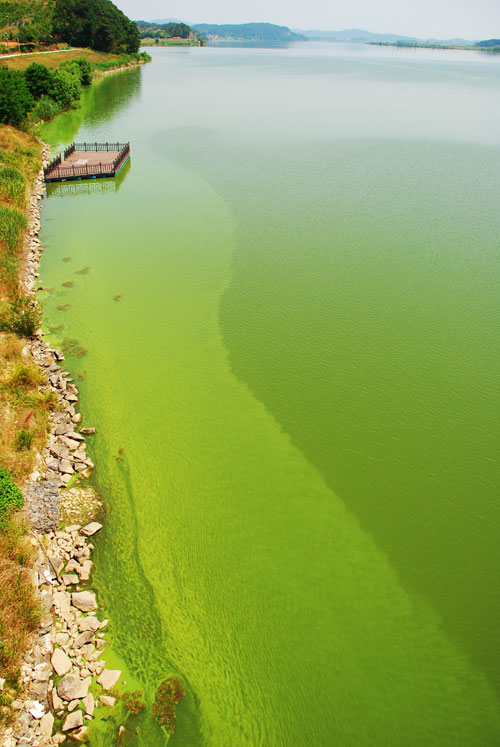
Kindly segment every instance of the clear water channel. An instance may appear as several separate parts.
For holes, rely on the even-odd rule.
[[[483,54],[303,43],[277,49],[221,48],[153,50],[153,64],[107,76],[84,94],[81,107],[47,125],[44,135],[56,149],[72,141],[131,141],[131,162],[117,179],[48,186],[43,212],[42,302],[47,339],[85,355],[66,359],[79,384],[84,424],[98,428],[89,450],[97,466],[94,479],[105,498],[105,528],[98,539],[95,584],[110,620],[109,665],[121,668],[128,687],[143,689],[149,710],[129,720],[121,745],[160,747],[168,741],[149,713],[157,685],[167,674],[179,673],[189,692],[180,707],[172,747],[372,745],[482,747],[500,745],[500,468],[500,258],[500,58]],[[115,744],[114,724],[101,718],[93,729],[91,745]]]

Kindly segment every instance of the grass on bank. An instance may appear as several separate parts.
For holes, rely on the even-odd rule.
[[[103,71],[131,64],[137,64],[141,57],[140,53],[134,54],[121,54],[119,55],[99,52],[86,48],[72,48],[71,50],[45,53],[28,53],[17,56],[0,56],[0,65],[4,65],[12,70],[23,71],[33,63],[41,64],[53,70],[57,68],[61,63],[71,61],[79,58],[84,57],[88,60],[96,71]]]
[[[40,611],[30,578],[30,566],[33,549],[18,514],[10,511],[19,508],[22,497],[17,485],[23,484],[35,465],[37,449],[41,449],[47,438],[50,411],[55,405],[55,398],[29,354],[23,335],[37,325],[37,315],[19,288],[19,274],[26,255],[25,239],[29,190],[38,171],[41,158],[40,145],[32,136],[13,127],[0,125],[0,676],[7,680],[0,692],[0,722],[9,720],[13,716],[9,704],[17,695],[19,687],[19,665],[31,635],[38,625]]]

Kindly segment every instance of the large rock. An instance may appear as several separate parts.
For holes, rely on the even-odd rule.
[[[85,591],[81,592],[75,592],[71,594],[71,599],[72,605],[83,612],[86,612],[97,609],[97,605],[95,597],[95,594],[89,591]]]
[[[119,679],[121,675],[121,670],[112,670],[104,669],[97,681],[102,686],[105,691],[109,690],[115,686]]]
[[[83,726],[83,718],[81,710],[76,710],[68,715],[65,720],[62,727],[63,732],[78,728]]]
[[[48,739],[52,734],[53,727],[54,723],[54,717],[51,712],[47,712],[42,718],[40,722],[40,737]]]
[[[91,629],[83,632],[78,636],[74,642],[74,648],[77,649],[89,643],[94,637],[94,633]]]
[[[59,471],[64,474],[68,474],[71,475],[74,471],[72,466],[69,460],[65,459],[61,459],[59,467]]]
[[[95,701],[93,696],[90,692],[82,701],[86,714],[92,716],[95,706]]]
[[[81,529],[81,533],[89,537],[93,535],[97,532],[102,528],[102,524],[98,522],[92,522],[85,526]]]
[[[100,629],[102,623],[94,616],[82,616],[76,621],[80,632],[88,631],[92,631],[94,632]]]
[[[59,682],[57,686],[57,692],[60,697],[61,698],[66,701],[83,698],[87,695],[91,680],[89,677],[83,680],[77,675],[73,674],[66,674]]]
[[[56,648],[52,656],[51,661],[52,666],[57,675],[60,676],[64,675],[70,671],[72,667],[71,661],[67,655],[62,648]]]

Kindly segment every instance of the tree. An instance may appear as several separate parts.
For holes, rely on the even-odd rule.
[[[139,50],[140,36],[136,24],[129,19],[109,0],[56,0],[54,16],[54,32],[63,40],[75,46],[87,46],[100,51],[118,53],[122,52],[135,53]]]
[[[2,65],[0,68],[0,122],[17,126],[25,120],[27,112],[33,107],[34,101],[26,83],[24,76],[20,73],[16,71],[12,71]]]
[[[45,94],[49,94],[52,87],[52,75],[49,69],[44,65],[33,63],[23,72],[29,91],[36,100]]]
[[[67,66],[62,66],[55,70],[53,74],[53,83],[50,95],[64,107],[69,107],[72,102],[79,99],[80,93],[80,76],[78,67],[72,64]]]

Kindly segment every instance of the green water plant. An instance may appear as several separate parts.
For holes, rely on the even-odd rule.
[[[152,707],[152,714],[156,719],[160,726],[165,726],[169,734],[175,733],[176,719],[176,709],[185,694],[181,680],[175,675],[171,675],[160,684],[157,690],[155,701]]]

